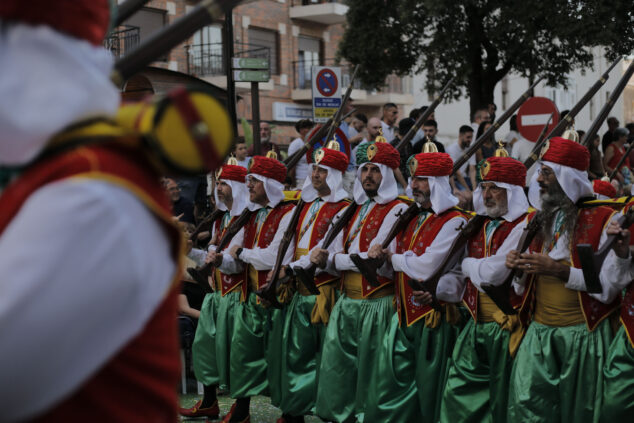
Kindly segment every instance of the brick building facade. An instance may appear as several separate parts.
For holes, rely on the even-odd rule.
[[[311,90],[310,65],[334,65],[338,44],[343,34],[347,6],[339,2],[330,0],[262,0],[245,2],[233,10],[233,31],[234,57],[268,57],[271,63],[270,81],[260,84],[260,119],[271,122],[273,129],[273,141],[282,145],[288,144],[295,137],[294,122],[304,116],[311,116]],[[155,87],[155,92],[161,92],[161,87],[167,86],[165,78],[179,80],[178,72],[194,76],[221,88],[226,88],[226,59],[223,48],[223,20],[199,31],[186,42],[172,51],[153,66],[176,72],[171,77],[158,72],[138,77],[148,79],[132,86],[144,86],[150,84]],[[141,41],[154,31],[178,18],[195,6],[198,1],[184,0],[151,0],[146,7],[124,23],[119,34],[131,34]],[[410,78],[389,77],[384,88],[378,91],[369,91],[356,84],[352,94],[353,106],[370,117],[379,115],[382,104],[392,101],[400,106],[399,118],[403,117],[405,109],[413,104],[412,87]],[[235,90],[239,98],[236,106],[238,119],[243,117],[250,120],[252,115],[250,84],[238,82]],[[350,74],[350,68],[343,63],[342,68],[343,88],[347,87]],[[120,51],[124,54],[125,42],[117,39]],[[157,80],[159,74],[163,80]]]

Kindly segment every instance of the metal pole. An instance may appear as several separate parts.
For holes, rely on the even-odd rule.
[[[261,155],[260,125],[260,116],[259,93],[259,82],[251,82],[252,115],[253,141],[253,147],[254,155]]]
[[[235,131],[238,131],[236,110],[236,106],[235,83],[233,79],[232,60],[234,53],[234,47],[233,42],[234,38],[233,29],[232,9],[231,9],[225,13],[224,30],[225,58],[227,77],[227,108]]]

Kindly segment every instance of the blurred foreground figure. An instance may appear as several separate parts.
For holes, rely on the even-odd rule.
[[[180,235],[172,221],[170,205],[158,177],[166,173],[169,150],[160,139],[159,119],[154,119],[151,137],[140,128],[131,128],[121,115],[119,91],[108,79],[113,63],[111,55],[100,46],[112,19],[109,0],[62,0],[55,2],[40,0],[2,0],[0,6],[0,166],[6,184],[0,187],[0,292],[0,342],[3,348],[0,369],[0,422],[25,421],[176,422],[177,398],[175,390],[179,372],[176,304]],[[199,109],[194,96],[183,90],[168,96],[177,109]],[[192,136],[191,151],[196,151],[206,131]],[[198,155],[190,154],[190,161],[216,162]],[[193,123],[209,123],[194,112]],[[147,102],[143,112],[150,116],[153,109]],[[215,148],[214,153],[221,157],[223,150]],[[223,145],[225,133],[216,142]],[[159,150],[166,156],[157,160]]]

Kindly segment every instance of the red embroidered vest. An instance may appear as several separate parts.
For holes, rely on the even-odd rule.
[[[245,281],[246,281],[246,269],[242,272],[234,274],[226,274],[216,269],[212,276],[214,281],[214,289],[220,288],[221,295],[224,296],[238,288],[241,288],[241,298],[244,299],[246,298],[247,289]],[[217,239],[220,240],[229,226],[239,217],[237,216],[233,216],[225,228],[221,228],[223,218],[217,219],[214,223],[214,233],[220,234]],[[218,275],[220,278],[220,283],[218,283]],[[226,251],[227,247],[222,251]]]
[[[615,212],[611,208],[601,206],[580,209],[574,235],[570,246],[572,267],[580,269],[581,266],[575,246],[578,244],[591,244],[595,252],[598,247],[602,232]],[[604,304],[588,295],[586,291],[578,291],[579,301],[581,308],[588,330],[593,331],[598,325],[602,321],[618,308],[621,300],[617,298],[610,304]],[[532,312],[532,308],[534,299],[535,276],[528,281],[522,300],[520,311],[523,315],[528,315]],[[535,240],[528,249],[532,252],[542,252],[542,246],[540,240]]]
[[[397,198],[386,204],[375,204],[371,211],[367,215],[363,226],[357,235],[359,238],[359,246],[360,252],[367,252],[371,243],[376,237],[385,218],[392,208],[403,202]],[[385,286],[392,283],[392,279],[377,275],[379,286],[373,287],[362,275],[362,295],[364,298]],[[343,236],[344,242],[344,253],[348,254],[347,241],[349,236],[362,207],[358,207],[349,225],[346,226]]]
[[[175,387],[178,382],[180,366],[177,332],[177,303],[179,270],[176,274],[174,285],[141,332],[126,345],[68,398],[55,406],[33,421],[60,422],[82,421],[103,422],[174,422],[177,417],[177,397]],[[114,145],[83,147],[63,153],[33,165],[6,189],[0,198],[0,236],[31,195],[40,188],[50,183],[69,178],[88,178],[105,181],[123,187],[137,196],[162,223],[170,240],[175,261],[179,261],[181,234],[172,222],[169,202],[157,175],[152,169],[144,156],[137,151]]]
[[[262,248],[266,248],[272,241],[278,228],[280,222],[284,215],[293,209],[294,205],[292,202],[285,202],[279,204],[269,212],[261,226],[259,233],[257,231],[257,212],[253,213],[248,223],[245,228],[243,247],[251,249],[257,247]],[[260,289],[266,282],[267,275],[269,270],[257,271],[257,289]]]
[[[314,222],[310,237],[308,251],[316,246],[319,242],[326,234],[335,215],[342,209],[351,203],[348,201],[341,201],[334,203],[329,201],[323,205],[318,212]],[[300,238],[300,232],[302,228],[304,220],[313,202],[304,204],[304,206],[299,217],[299,224],[295,233],[296,246]],[[321,272],[315,279],[315,285],[319,287],[324,284],[331,282],[339,278],[325,272]]]
[[[411,251],[418,256],[422,255],[428,247],[434,240],[444,225],[452,219],[462,217],[468,220],[468,216],[463,212],[452,208],[438,215],[430,214],[416,232],[418,218],[413,219],[409,224],[401,236],[397,238],[397,246],[396,253],[401,254],[407,251]],[[407,327],[411,325],[433,311],[432,307],[428,305],[421,305],[414,300],[413,290],[408,283],[409,276],[402,272],[397,272],[396,277],[397,284],[395,296],[400,326],[402,323],[402,308],[404,308]]]
[[[528,216],[524,214],[512,222],[504,221],[495,229],[488,245],[486,243],[486,226],[492,219],[487,219],[478,234],[474,238],[470,239],[467,245],[467,256],[478,259],[494,256],[502,244],[516,226]],[[478,291],[471,281],[467,279],[467,284],[463,298],[463,302],[477,323],[478,317]],[[521,303],[522,297],[517,295],[512,287],[510,287],[509,293],[511,305],[518,308]]]
[[[634,283],[630,283],[623,298],[620,313],[620,320],[625,330],[632,347],[634,348]],[[630,245],[634,245],[634,224],[629,229],[631,234]],[[634,200],[627,205],[623,211],[625,214],[634,204]]]

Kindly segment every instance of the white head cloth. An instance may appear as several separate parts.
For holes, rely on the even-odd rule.
[[[233,200],[232,207],[230,211],[230,216],[239,216],[247,205],[249,194],[245,183],[227,179],[219,179],[231,187]],[[217,207],[221,210],[226,211],[227,207],[224,202],[220,201],[217,194],[217,189],[214,189],[214,196]]]
[[[453,194],[449,182],[449,176],[420,176],[420,178],[427,178],[430,189],[430,201],[432,205],[432,209],[435,214],[439,214],[457,205],[459,201]],[[408,186],[406,190],[406,194],[409,198],[413,198],[413,192],[411,186],[412,177],[408,178]]]
[[[497,187],[506,189],[507,195],[507,205],[508,209],[506,213],[501,217],[508,222],[512,222],[528,211],[529,205],[523,187],[516,185],[502,182],[490,181],[484,181],[493,183]],[[487,211],[482,196],[481,181],[478,185],[473,195],[473,201],[476,214],[487,216]]]
[[[301,198],[306,202],[312,202],[319,196],[312,184],[311,177],[311,171],[316,166],[327,170],[328,174],[326,179],[326,183],[330,189],[330,195],[323,199],[327,202],[338,202],[347,197],[347,192],[343,189],[342,176],[342,172],[337,169],[328,166],[311,163],[310,165],[310,170],[304,182],[301,192]]]
[[[0,79],[0,165],[18,166],[29,162],[43,149],[52,136],[74,122],[97,116],[114,116],[120,103],[120,92],[110,80],[110,73],[113,66],[112,54],[103,48],[58,32],[47,26],[30,26],[17,23],[5,24],[0,20],[0,68],[2,72]]]
[[[382,176],[382,180],[378,190],[378,194],[372,199],[379,204],[386,204],[398,197],[398,189],[393,170],[386,165],[378,163],[365,162],[357,170],[357,176],[354,185],[353,194],[355,202],[360,205],[369,199],[362,186],[360,178],[362,169],[368,164],[376,165],[380,170]]]
[[[247,181],[249,177],[252,177],[263,182],[265,192],[269,201],[267,205],[272,208],[276,207],[284,197],[283,191],[284,185],[276,180],[257,174],[251,174],[251,173],[247,175]],[[263,207],[262,206],[249,200],[247,202],[247,206],[250,211],[255,211]]]
[[[540,161],[536,164],[539,166],[542,164],[551,168],[555,174],[557,180],[565,193],[574,204],[582,197],[592,197],[594,194],[592,183],[590,182],[586,171],[581,171],[570,167],[547,161]],[[535,171],[529,185],[529,189],[528,198],[532,206],[537,209],[541,210],[540,188],[537,180],[539,173]]]
[[[611,198],[605,195],[597,193],[595,193],[596,198],[599,200],[611,200]]]

